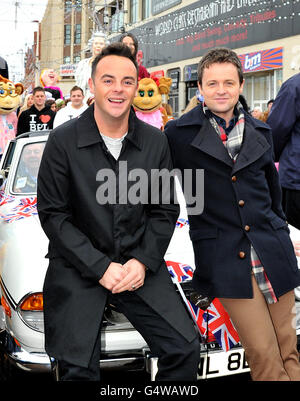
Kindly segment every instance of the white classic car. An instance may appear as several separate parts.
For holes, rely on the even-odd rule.
[[[0,296],[1,300],[0,313],[0,380],[10,380],[17,369],[33,372],[50,372],[55,363],[46,353],[44,347],[43,303],[43,283],[48,263],[45,257],[49,243],[40,225],[36,205],[36,178],[42,154],[49,132],[23,134],[9,143],[0,163]],[[206,312],[196,307],[208,299],[199,300],[190,285],[194,267],[193,251],[189,236],[189,228],[184,206],[177,222],[173,237],[165,257],[174,284],[195,323],[195,329],[199,330],[199,340],[201,344],[201,361],[198,372],[199,379],[236,374],[249,371],[243,349],[240,345],[234,328],[227,319],[228,326],[224,328],[217,323],[220,316],[224,320],[217,304],[213,302]],[[151,355],[145,341],[120,312],[112,305],[108,305],[105,312],[105,319],[102,330],[102,351],[100,365],[103,369],[147,370],[151,375],[151,379],[155,378],[157,362]],[[209,328],[204,314],[210,313],[215,326]],[[300,310],[297,304],[297,327],[300,335]],[[296,298],[300,300],[300,291],[296,291]],[[183,204],[182,193],[178,200]],[[297,230],[293,233],[300,239]]]

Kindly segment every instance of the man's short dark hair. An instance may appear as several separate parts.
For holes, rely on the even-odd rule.
[[[39,86],[38,86],[34,88],[32,93],[34,96],[36,92],[44,92],[45,94],[45,89],[43,87]]]
[[[212,64],[219,63],[230,63],[236,66],[239,78],[240,84],[242,84],[244,79],[243,75],[243,71],[241,62],[238,56],[235,52],[230,49],[224,48],[214,48],[209,51],[203,56],[198,65],[198,81],[201,86],[202,84],[203,73],[205,68],[209,68]]]
[[[121,42],[122,43],[124,38],[129,37],[133,40],[134,45],[135,49],[134,55],[132,56],[136,57],[138,50],[138,41],[136,37],[131,33],[129,32],[125,32],[127,33],[122,34],[120,38],[119,37],[119,42]]]
[[[107,56],[111,56],[113,55],[123,57],[130,59],[136,68],[137,70],[137,77],[138,75],[138,65],[136,60],[132,54],[129,47],[128,46],[124,44],[119,42],[115,42],[105,47],[101,52],[101,53],[96,56],[92,63],[92,69],[91,76],[93,80],[94,80],[96,69],[98,64],[100,60]]]
[[[274,99],[270,99],[267,103],[267,106],[270,104],[274,103]]]
[[[82,95],[84,95],[83,90],[82,88],[76,85],[72,87],[70,91],[70,96],[72,93],[73,92],[79,90],[81,91]]]

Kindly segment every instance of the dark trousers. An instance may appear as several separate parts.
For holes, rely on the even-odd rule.
[[[300,229],[300,190],[293,190],[285,188],[282,188],[282,203],[283,209],[286,215],[288,223],[295,227],[295,228]]]
[[[200,349],[198,336],[190,343],[178,332],[171,326],[134,292],[122,292],[124,293],[111,295],[110,300],[121,311],[144,338],[148,345],[152,355],[158,357],[158,371],[155,380],[160,381],[192,381],[196,380],[197,370],[200,358]],[[58,379],[63,381],[72,380],[83,380],[96,381],[100,380],[100,371],[99,366],[100,354],[101,334],[99,333],[88,368],[73,365],[65,361],[58,361]]]

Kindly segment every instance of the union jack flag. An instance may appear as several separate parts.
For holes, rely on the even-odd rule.
[[[203,318],[204,311],[198,307],[193,303],[191,301],[187,300],[187,305],[189,308],[194,321],[197,325],[200,332],[203,337],[205,337],[206,342],[212,342],[216,341],[216,340],[212,332],[208,329],[208,325],[206,321]]]
[[[166,261],[167,266],[172,279],[179,283],[183,282],[188,279],[191,279],[193,275],[193,271],[192,267],[186,264],[179,263],[171,261]]]
[[[203,314],[203,321],[207,323],[208,330],[212,333],[217,341],[224,351],[228,351],[230,349],[239,342],[239,337],[237,332],[228,314],[222,305],[218,298],[215,298],[207,309]]]
[[[183,218],[179,218],[176,223],[176,227],[179,228],[181,228],[186,225],[189,225],[189,221],[188,220]]]
[[[224,351],[230,350],[233,346],[239,342],[239,336],[228,314],[222,305],[218,298],[214,298],[210,305],[205,311],[198,307],[193,303],[187,299],[180,284],[193,276],[193,269],[188,265],[171,261],[166,261],[169,272],[175,285],[176,285],[187,308],[199,330],[200,334],[204,337],[206,342],[212,342],[217,341]]]
[[[33,216],[38,214],[37,209],[37,197],[28,197],[20,200],[19,204],[18,204],[13,208],[11,209],[11,213],[3,214],[0,215],[0,219],[1,218],[7,223],[11,223],[24,218]]]

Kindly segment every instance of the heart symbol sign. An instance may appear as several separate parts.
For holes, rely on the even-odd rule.
[[[50,121],[51,117],[48,115],[40,115],[39,118],[43,123],[48,123]]]

